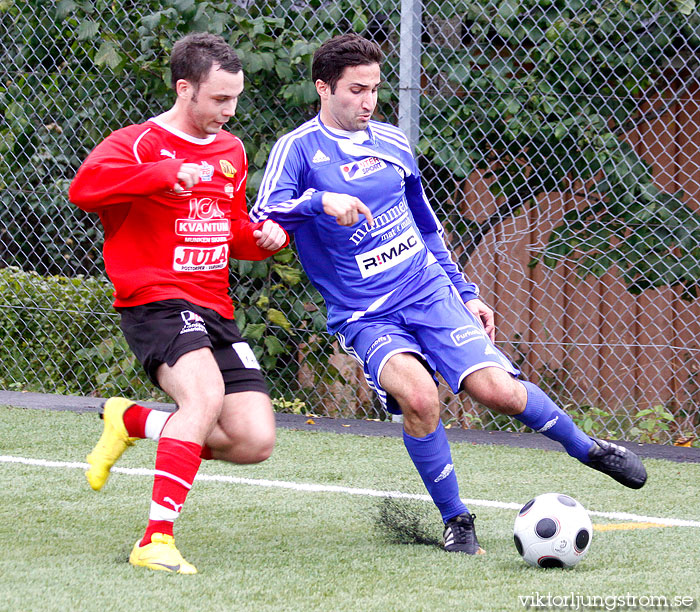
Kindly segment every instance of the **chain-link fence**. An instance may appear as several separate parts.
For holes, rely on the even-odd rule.
[[[527,376],[548,390],[587,431],[607,436],[659,442],[698,437],[700,389],[698,282],[700,278],[699,149],[700,99],[699,79],[700,17],[692,0],[638,3],[571,0],[321,1],[146,0],[115,3],[104,0],[0,0],[0,123],[2,155],[0,229],[0,315],[1,387],[77,394],[156,396],[120,336],[101,259],[100,222],[66,202],[67,185],[91,148],[112,130],[163,112],[173,101],[167,85],[167,57],[173,41],[192,29],[221,33],[240,51],[246,75],[246,91],[230,129],[243,137],[250,161],[249,196],[252,201],[273,140],[318,111],[308,67],[314,48],[329,35],[354,30],[380,43],[386,55],[377,117],[402,125],[417,151],[427,190],[462,267],[497,312],[498,343]],[[264,365],[278,409],[384,419],[358,368],[324,332],[324,306],[301,272],[291,248],[264,263],[233,262],[232,283],[238,323]],[[445,419],[461,426],[512,429],[516,424],[444,391]]]

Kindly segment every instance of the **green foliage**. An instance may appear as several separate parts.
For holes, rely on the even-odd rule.
[[[290,401],[283,398],[272,398],[272,404],[275,412],[295,414],[302,414],[307,412],[307,408],[305,403],[297,398]]]
[[[609,410],[605,410],[597,407],[583,404],[579,406],[569,405],[564,406],[564,408],[578,427],[587,434],[596,437],[610,438],[614,439],[621,436],[615,434],[617,427]]]
[[[123,360],[123,353],[106,352],[93,354],[84,347],[92,347],[111,342],[120,334],[117,317],[111,307],[112,285],[100,278],[81,277],[42,277],[34,272],[23,272],[15,268],[0,269],[0,290],[5,301],[0,312],[0,356],[3,366],[0,376],[0,387],[49,392],[88,394],[96,390],[92,382],[101,369],[113,369],[118,361]],[[35,378],[25,383],[27,371],[34,373]]]
[[[615,265],[627,289],[635,295],[648,288],[680,287],[682,297],[688,301],[697,297],[700,278],[700,216],[682,202],[683,193],[671,194],[661,193],[654,185],[641,183],[630,186],[631,201],[623,206],[613,205],[611,199],[598,198],[583,210],[573,210],[565,215],[563,224],[553,231],[543,257],[544,263],[552,268],[563,259],[576,261],[579,276],[584,277],[590,274],[599,278]]]
[[[674,422],[674,416],[664,405],[657,405],[650,408],[638,411],[634,418],[636,425],[631,429],[630,433],[633,439],[637,439],[642,442],[653,443],[660,443],[664,442],[669,438],[667,433]]]
[[[77,362],[83,365],[89,377],[86,386],[93,389],[93,393],[99,397],[126,396],[133,399],[144,399],[170,402],[169,396],[151,384],[139,362],[135,358],[121,332],[117,329],[114,335],[102,340],[97,344],[76,351]]]
[[[550,267],[565,259],[574,262],[580,276],[601,276],[609,270],[617,270],[631,293],[664,286],[680,286],[684,299],[696,298],[700,279],[700,218],[684,201],[684,193],[665,194],[653,185],[651,167],[622,139],[633,127],[661,116],[698,81],[690,72],[682,74],[686,83],[675,86],[674,97],[644,106],[667,87],[664,74],[672,57],[681,62],[699,52],[700,14],[672,2],[572,2],[568,0],[527,0],[523,2],[479,0],[464,3],[465,15],[461,30],[462,44],[447,49],[437,39],[428,43],[424,70],[436,82],[446,79],[439,97],[424,97],[420,151],[442,180],[437,184],[456,185],[476,169],[489,172],[492,192],[503,200],[497,211],[483,223],[452,221],[461,238],[472,242],[465,254],[469,255],[489,231],[502,220],[521,213],[524,205],[534,205],[540,194],[559,192],[584,199],[582,208],[571,212],[553,234],[541,258]],[[425,9],[437,15],[445,15],[443,3],[428,2]],[[448,187],[438,188],[436,195],[443,201],[451,197]]]
[[[80,276],[70,277],[59,276],[43,277],[35,272],[25,272],[15,268],[0,269],[0,290],[5,299],[0,313],[0,359],[4,365],[0,377],[0,388],[72,394],[89,394],[104,397],[127,394],[131,398],[165,400],[167,396],[151,384],[126,343],[119,328],[119,317],[112,307],[112,285],[105,278]],[[275,276],[274,268],[293,254],[287,250],[277,255],[271,262],[238,262],[242,270],[258,265],[247,287],[238,287],[243,299],[253,298],[254,302],[237,302],[237,323],[266,371],[274,371],[275,375],[270,381],[271,390],[285,410],[300,408],[295,396],[296,348],[306,329],[311,329],[316,338],[325,326],[325,317],[322,310],[313,300],[320,301],[318,294],[307,288],[308,302],[299,302],[301,307],[286,314],[269,307],[270,295],[277,300],[290,289]],[[323,354],[322,360],[328,357],[323,351],[327,343],[316,343],[309,351]],[[28,382],[26,372],[35,373]]]
[[[350,30],[392,29],[398,24],[398,11],[389,0],[360,3],[350,0],[327,2],[255,2],[245,10],[234,1],[159,0],[115,3],[105,0],[61,0],[39,11],[37,1],[11,4],[1,9],[9,26],[0,46],[0,112],[7,119],[0,127],[2,210],[0,217],[0,265],[13,265],[47,274],[102,274],[101,233],[94,218],[79,211],[65,199],[69,181],[90,150],[112,131],[127,124],[142,121],[172,105],[168,60],[173,43],[188,32],[205,30],[220,34],[237,49],[244,66],[247,85],[230,128],[244,140],[250,164],[247,196],[254,199],[271,146],[278,137],[317,113],[317,96],[309,75],[312,52],[326,36]],[[290,249],[265,262],[239,262],[233,280],[238,323],[266,371],[276,370],[272,389],[293,396],[298,357],[318,366],[319,379],[336,373],[327,361],[333,351],[324,331],[325,315],[320,296],[310,286]],[[137,387],[140,374],[123,343],[111,336],[83,344],[80,358],[101,360],[112,353],[111,362],[98,370],[95,384],[102,389],[125,391]],[[392,116],[391,96],[381,96],[389,102],[383,114]],[[303,357],[296,352],[301,343],[306,348]]]
[[[299,360],[298,346],[309,344],[309,338],[318,336],[325,328],[325,310],[322,299],[298,268],[293,265],[296,260],[293,252],[288,247],[268,260],[256,262],[240,261],[236,262],[236,278],[232,281],[237,324],[243,336],[251,345],[265,372],[275,373],[269,379],[272,393],[292,401],[299,386],[295,383]],[[330,351],[330,344],[327,340],[323,343],[326,351]],[[327,367],[326,361],[329,355],[325,353],[322,365]]]

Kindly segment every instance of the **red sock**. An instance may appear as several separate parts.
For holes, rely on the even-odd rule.
[[[149,416],[153,410],[137,404],[133,404],[124,412],[123,420],[128,436],[136,438],[146,438],[146,423]],[[202,447],[201,458],[207,460],[213,459],[212,449],[205,445]]]
[[[151,409],[135,404],[127,409],[123,415],[123,420],[127,433],[130,437],[141,438],[145,438],[145,426],[148,415],[151,411]]]
[[[162,533],[173,536],[173,524],[180,512],[197,473],[201,460],[202,446],[193,442],[183,441],[172,438],[161,437],[158,444],[155,467],[156,474],[154,480],[153,491],[148,525],[140,545],[150,544],[152,533]]]

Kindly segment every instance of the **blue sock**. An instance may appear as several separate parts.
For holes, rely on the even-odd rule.
[[[458,485],[448,441],[443,425],[440,421],[434,432],[422,438],[417,438],[403,432],[404,444],[428,491],[439,511],[444,522],[460,514],[468,512],[467,508],[460,499]]]
[[[515,416],[520,422],[551,439],[561,443],[569,455],[585,463],[588,461],[588,451],[592,444],[592,439],[576,426],[571,417],[560,408],[537,386],[529,382],[520,380],[527,390],[527,402],[524,412]]]

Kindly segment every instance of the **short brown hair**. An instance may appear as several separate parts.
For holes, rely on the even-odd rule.
[[[313,82],[320,80],[329,85],[333,94],[337,83],[341,77],[345,68],[349,66],[361,66],[373,64],[381,64],[382,58],[381,48],[375,43],[364,38],[357,34],[351,33],[334,37],[324,42],[314,53],[312,64],[312,78]]]
[[[197,91],[215,63],[219,65],[222,70],[235,74],[242,70],[242,63],[233,48],[221,37],[210,33],[201,32],[189,34],[175,43],[173,47],[170,60],[171,76],[171,82],[174,89],[178,80],[183,79],[191,83]]]

